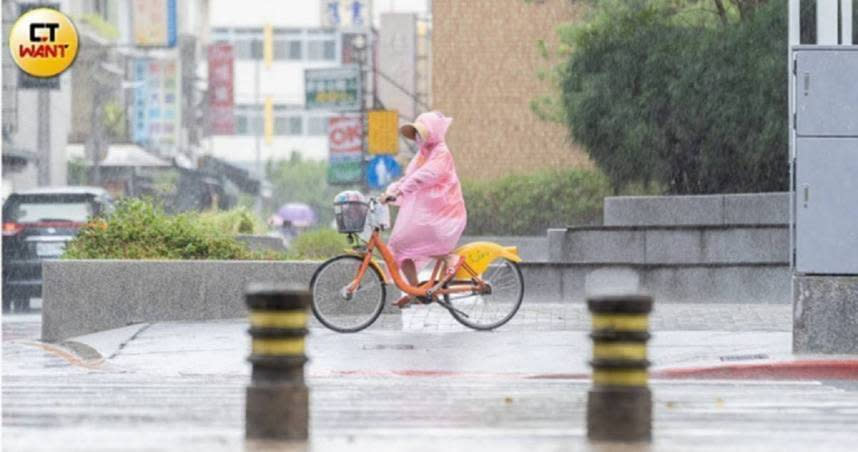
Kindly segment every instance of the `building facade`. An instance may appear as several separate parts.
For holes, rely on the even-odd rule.
[[[269,97],[273,105],[273,126],[270,140],[261,140],[259,153],[262,161],[289,159],[294,152],[306,159],[323,160],[328,158],[328,120],[340,113],[305,109],[304,70],[330,68],[358,63],[352,44],[356,36],[363,35],[368,49],[363,57],[365,103],[369,109],[376,103],[373,94],[384,103],[402,109],[403,119],[415,113],[414,97],[426,103],[429,99],[429,69],[432,63],[428,61],[430,27],[426,24],[425,2],[417,0],[400,4],[367,0],[306,0],[281,3],[262,0],[231,1],[227,0],[212,0],[209,11],[210,41],[232,43],[235,58],[233,84],[235,128],[232,134],[217,133],[203,141],[202,151],[249,169],[254,167],[257,137],[264,134],[264,100]],[[397,7],[401,9],[399,17],[411,22],[410,36],[403,36],[392,43],[392,48],[398,51],[402,40],[407,41],[411,54],[406,63],[411,69],[409,79],[400,82],[408,92],[403,99],[402,93],[385,82],[381,74],[387,72],[379,47],[385,13],[395,11]],[[272,35],[272,63],[267,67],[263,60],[265,26],[270,26]],[[335,20],[329,13],[341,4]],[[370,32],[370,23],[374,21],[374,29]],[[349,16],[359,12],[362,17]],[[406,59],[398,58],[397,65]]]
[[[70,127],[71,91],[73,67],[58,77],[58,82],[54,87],[35,89],[26,87],[20,83],[21,72],[8,55],[8,38],[12,26],[19,16],[22,9],[31,8],[38,5],[34,2],[16,1],[4,1],[2,5],[3,47],[5,54],[3,58],[3,110],[2,125],[3,153],[2,195],[4,199],[14,190],[50,185],[65,185],[67,172],[65,150]],[[72,1],[54,1],[52,5],[69,14]]]
[[[250,169],[255,167],[257,140],[261,161],[288,159],[294,151],[308,159],[321,160],[327,158],[327,128],[331,112],[305,110],[304,69],[337,67],[344,60],[343,33],[334,27],[321,27],[320,1],[307,1],[282,3],[257,0],[238,2],[223,0],[213,0],[209,12],[212,42],[232,43],[234,59],[233,91],[235,123],[234,132],[230,134],[221,133],[210,136],[202,146],[203,152]],[[266,98],[271,99],[273,118],[270,140],[263,140],[264,123],[263,114]],[[270,26],[272,35],[272,60],[270,66],[263,63],[264,26]]]
[[[530,108],[531,100],[550,91],[551,86],[537,77],[537,70],[552,64],[543,58],[537,44],[542,39],[550,46],[555,40],[555,29],[559,24],[573,21],[582,13],[580,3],[563,0],[524,1],[502,0],[433,0],[432,56],[432,107],[454,118],[447,139],[455,157],[460,177],[464,179],[492,179],[515,173],[523,173],[552,168],[589,167],[591,163],[585,154],[569,140],[566,128],[561,124],[545,122],[537,117]]]

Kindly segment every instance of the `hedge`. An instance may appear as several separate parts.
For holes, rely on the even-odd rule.
[[[610,181],[600,172],[591,170],[568,169],[564,170],[552,170],[522,175],[512,175],[492,181],[463,181],[462,185],[468,216],[466,235],[544,235],[547,228],[600,223],[603,197],[611,195]]]
[[[211,214],[187,213],[167,215],[162,208],[147,200],[131,198],[119,202],[115,211],[104,218],[96,218],[89,222],[67,246],[63,257],[73,259],[222,259],[226,260],[247,259],[274,259],[280,257],[272,253],[255,253],[248,250],[246,246],[236,240],[235,233],[248,229],[247,218],[243,213],[227,214],[223,219]]]

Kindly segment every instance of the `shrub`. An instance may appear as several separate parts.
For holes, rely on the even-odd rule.
[[[610,182],[601,172],[575,169],[571,170],[553,170],[525,175],[513,175],[497,180],[481,182],[463,181],[463,192],[468,212],[468,226],[465,233],[469,235],[542,235],[549,227],[562,227],[572,224],[594,224],[599,222],[603,198],[610,194]]]
[[[335,230],[326,228],[324,229],[318,229],[305,232],[296,237],[291,243],[289,254],[289,258],[293,259],[310,260],[320,260],[329,258],[343,253],[345,249],[349,247],[346,237]]]
[[[165,214],[162,208],[147,200],[127,199],[119,202],[115,211],[106,218],[94,220],[82,228],[77,237],[70,242],[64,254],[64,258],[81,259],[222,259],[226,260],[268,258],[274,257],[251,252],[234,238],[234,228],[242,229],[241,221],[236,225],[226,221],[202,220],[199,213],[185,213],[173,216]]]
[[[225,211],[207,211],[199,214],[199,220],[203,223],[219,230],[234,234],[261,234],[265,232],[267,228],[263,221],[246,207],[240,207]]]
[[[729,10],[720,15],[713,14],[700,3],[653,0],[596,1],[592,19],[560,28],[560,38],[565,47],[574,49],[560,70],[563,118],[576,142],[584,146],[595,163],[607,174],[617,189],[632,181],[660,183],[669,193],[684,194],[778,191],[788,188],[787,77],[786,0],[723,2]]]

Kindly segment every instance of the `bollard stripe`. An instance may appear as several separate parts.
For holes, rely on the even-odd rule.
[[[597,296],[588,298],[587,303],[589,310],[594,313],[615,313],[638,314],[651,312],[653,304],[652,297],[645,295],[617,295],[613,296]]]
[[[594,384],[599,385],[632,386],[647,386],[648,380],[648,374],[646,370],[608,370],[601,369],[594,370],[592,378]]]
[[[272,328],[304,328],[307,324],[307,315],[306,311],[252,311],[249,316],[251,327]]]
[[[645,360],[647,356],[647,348],[645,344],[630,342],[596,342],[593,347],[593,357],[596,359],[614,359]]]
[[[625,331],[603,330],[595,330],[589,335],[594,341],[615,342],[633,342],[646,343],[650,338],[650,334],[646,331]]]
[[[635,331],[647,331],[649,326],[648,317],[646,314],[593,314],[592,319],[592,329],[597,330]]]
[[[302,337],[293,337],[295,338],[277,339],[253,339],[252,344],[252,352],[257,355],[278,356],[288,356],[303,355],[305,347],[305,339]]]

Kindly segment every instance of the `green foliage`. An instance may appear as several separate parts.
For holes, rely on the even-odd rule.
[[[69,185],[88,185],[88,165],[85,159],[78,158],[68,159],[67,168],[67,180]]]
[[[346,237],[333,229],[323,228],[302,233],[293,240],[290,246],[289,255],[290,259],[303,260],[323,260],[343,253],[349,246]]]
[[[573,224],[596,224],[600,218],[603,198],[610,194],[610,186],[606,177],[597,171],[576,170],[556,170],[524,175],[511,175],[504,178],[490,181],[463,181],[463,192],[468,213],[468,225],[465,233],[469,235],[541,235],[550,227],[562,227]]]
[[[202,224],[218,230],[234,234],[264,234],[267,230],[267,226],[249,209],[245,207],[240,207],[225,211],[208,211],[198,214],[199,220]]]
[[[173,216],[165,214],[163,209],[149,201],[133,198],[128,198],[119,202],[115,211],[106,218],[93,220],[83,227],[76,238],[70,242],[63,257],[74,259],[223,259],[227,260],[242,259],[277,258],[275,256],[252,253],[234,237],[235,230],[245,228],[243,212],[235,214],[239,221],[228,221],[214,216],[203,219],[196,213],[185,213]],[[222,216],[231,220],[233,214],[228,212]]]
[[[316,213],[320,225],[325,226],[330,224],[333,219],[333,198],[339,192],[349,187],[328,186],[327,182],[327,162],[319,161],[304,161],[298,153],[293,153],[290,160],[273,163],[269,163],[268,176],[273,186],[273,197],[275,209],[287,202],[302,202],[310,206]]]
[[[596,3],[594,16],[582,25],[563,28],[560,36],[574,51],[563,69],[561,88],[567,126],[575,140],[584,146],[598,166],[607,174],[615,188],[635,182],[647,185],[654,181],[672,193],[702,193],[786,190],[787,186],[786,0],[720,2],[727,8],[723,15],[713,14],[713,2],[669,0],[636,0],[625,2],[607,0]]]

